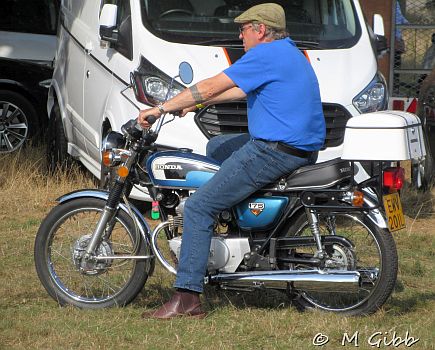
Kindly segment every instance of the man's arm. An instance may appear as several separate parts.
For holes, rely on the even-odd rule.
[[[245,95],[242,90],[238,88],[230,78],[225,73],[221,73],[213,77],[203,80],[191,87],[186,89],[176,96],[163,104],[163,108],[165,112],[173,112],[178,111],[201,104],[206,103],[208,104],[232,100],[245,97]],[[144,128],[149,126],[145,119],[149,116],[152,115],[159,117],[161,114],[158,107],[153,108],[141,111],[138,118],[138,121]]]

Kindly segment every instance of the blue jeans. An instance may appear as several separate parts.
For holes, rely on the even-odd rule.
[[[198,292],[203,292],[203,282],[206,271],[214,224],[219,213],[225,209],[232,207],[266,185],[302,166],[313,163],[316,159],[306,159],[293,156],[275,149],[277,145],[257,140],[253,140],[247,135],[220,135],[212,139],[207,147],[207,154],[218,160],[223,160],[220,170],[204,185],[197,190],[185,203],[184,212],[184,228],[179,263],[174,287],[186,289]],[[223,154],[218,156],[220,150]]]

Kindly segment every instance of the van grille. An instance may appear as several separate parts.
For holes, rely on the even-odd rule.
[[[231,102],[226,104],[211,105],[198,112],[195,117],[195,121],[201,130],[207,138],[222,134],[237,133],[248,133],[247,120],[246,102]],[[327,128],[325,144],[323,148],[339,146],[343,142],[345,127],[351,115],[345,108],[340,105],[323,103],[323,110]]]

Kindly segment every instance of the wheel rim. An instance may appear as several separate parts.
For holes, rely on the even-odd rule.
[[[46,252],[48,269],[51,279],[61,292],[76,301],[91,304],[103,303],[114,299],[124,291],[132,280],[135,266],[135,260],[121,260],[115,259],[105,263],[92,266],[86,271],[80,271],[77,262],[78,246],[82,243],[88,241],[88,236],[92,233],[101,214],[101,208],[81,208],[67,214],[58,220],[51,230],[47,241]],[[126,224],[117,218],[110,239],[102,244],[102,249],[96,249],[100,252],[117,255],[132,255],[135,248],[131,235]]]
[[[321,309],[334,312],[347,311],[354,309],[365,303],[373,294],[379,282],[382,271],[382,255],[379,245],[372,232],[360,219],[352,215],[346,214],[336,216],[333,224],[325,224],[322,219],[321,230],[321,234],[332,234],[328,226],[336,227],[336,235],[345,237],[354,244],[355,261],[351,261],[350,252],[348,248],[348,256],[342,260],[339,258],[335,262],[346,261],[353,267],[340,266],[336,266],[330,270],[336,269],[341,270],[353,270],[355,267],[362,277],[362,284],[357,293],[351,293],[347,291],[343,291],[343,293],[333,292],[302,292],[301,295],[309,304]],[[307,225],[299,229],[298,235],[312,235]]]
[[[0,153],[8,153],[13,152],[20,148],[26,140],[28,133],[28,122],[24,112],[17,106],[7,101],[0,101]]]

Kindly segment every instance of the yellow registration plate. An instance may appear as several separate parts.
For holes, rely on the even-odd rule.
[[[406,227],[405,220],[399,194],[397,193],[391,193],[393,194],[384,195],[383,198],[384,206],[388,221],[389,230],[392,232],[402,229]]]

